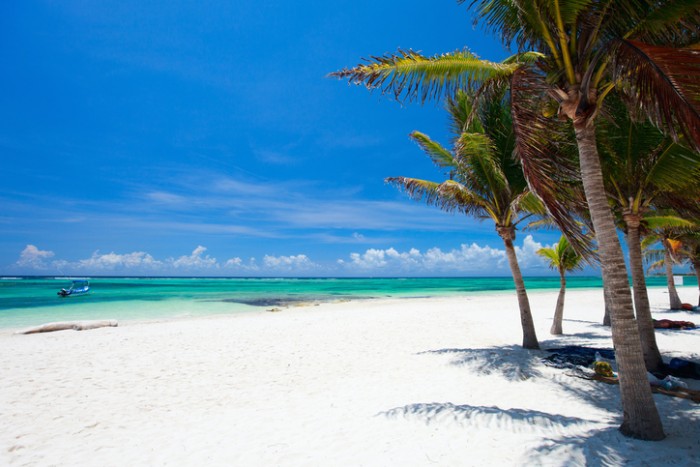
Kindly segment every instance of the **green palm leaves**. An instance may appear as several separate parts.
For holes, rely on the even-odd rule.
[[[455,126],[465,129],[456,140],[454,153],[420,132],[413,132],[410,136],[437,166],[445,171],[449,179],[439,183],[404,177],[391,177],[386,180],[403,188],[413,199],[425,201],[447,211],[455,211],[481,218],[488,218],[500,225],[512,225],[520,208],[520,202],[527,188],[521,169],[511,156],[514,144],[514,139],[507,107],[502,100],[473,112],[460,112],[459,109],[471,109],[474,97],[460,91],[455,98],[450,100],[448,106]]]
[[[541,53],[529,52],[513,56],[501,63],[492,62],[481,59],[466,49],[429,57],[413,51],[400,50],[395,54],[371,57],[366,63],[332,73],[328,76],[346,80],[354,84],[363,84],[370,89],[379,89],[384,93],[393,94],[396,99],[420,100],[422,103],[426,100],[454,96],[457,91],[470,88],[476,83],[507,80],[522,63],[529,63],[541,57]]]
[[[635,41],[618,41],[615,45],[610,68],[612,84],[618,82],[624,82],[626,86],[618,86],[619,91],[624,91],[629,98],[634,98],[638,107],[643,108],[653,123],[677,139],[683,136],[696,150],[700,150],[700,50],[664,47]]]
[[[583,269],[583,257],[574,250],[566,238],[567,237],[562,236],[557,244],[552,247],[548,247],[537,250],[538,255],[548,260],[550,268],[556,270],[562,274],[570,271]]]
[[[447,105],[455,138],[455,151],[448,150],[422,133],[412,132],[411,137],[433,161],[436,165],[446,171],[449,179],[439,183],[414,178],[400,177],[387,178],[387,182],[395,184],[404,189],[413,199],[426,201],[447,211],[457,211],[477,217],[491,219],[503,241],[518,299],[523,336],[523,347],[529,349],[540,349],[522,275],[513,244],[515,237],[515,225],[527,216],[519,217],[525,207],[541,213],[543,209],[536,198],[528,191],[522,171],[512,156],[514,140],[510,115],[504,93],[489,92],[488,99],[482,98],[477,102],[474,96],[459,91]]]
[[[575,251],[563,235],[555,246],[546,248],[541,248],[536,253],[549,261],[549,267],[556,270],[560,273],[561,286],[555,310],[553,322],[550,333],[554,335],[563,334],[562,327],[564,302],[565,298],[566,282],[565,276],[566,272],[582,268],[583,257]]]
[[[504,243],[506,254],[516,288],[523,331],[523,348],[539,349],[538,342],[522,275],[518,263],[513,242],[515,238],[515,226],[528,215],[520,216],[525,207],[537,212],[543,212],[540,202],[528,191],[522,171],[512,157],[514,138],[510,116],[504,93],[489,93],[490,99],[481,98],[477,103],[475,97],[464,92],[457,92],[456,97],[450,100],[447,107],[450,112],[452,127],[455,134],[455,151],[448,150],[422,133],[414,132],[411,137],[437,165],[445,171],[450,178],[440,183],[405,177],[387,177],[387,182],[395,184],[404,189],[413,199],[425,201],[447,211],[458,211],[471,216],[491,219]]]
[[[654,217],[658,217],[662,224],[671,220],[663,214],[649,215],[655,205],[659,208],[666,208],[667,196],[673,196],[676,204],[694,204],[700,192],[698,181],[700,177],[700,154],[676,143],[648,121],[634,120],[620,100],[612,95],[604,109],[606,118],[600,119],[597,125],[598,146],[603,166],[608,195],[614,202],[614,206],[621,218],[625,213],[643,216],[645,225],[654,222]]]

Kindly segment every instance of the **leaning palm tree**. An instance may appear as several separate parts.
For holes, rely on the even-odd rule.
[[[536,253],[549,261],[550,268],[558,271],[560,275],[560,290],[557,300],[553,322],[550,331],[551,335],[559,335],[563,334],[562,324],[566,286],[566,273],[573,270],[582,269],[583,256],[576,252],[564,235],[562,236],[557,244],[552,247],[540,248]]]
[[[688,222],[675,216],[662,215],[654,208],[664,203],[664,194],[683,193],[689,199],[693,198],[693,192],[697,192],[697,180],[700,173],[700,153],[688,149],[676,143],[647,121],[633,118],[617,96],[610,96],[604,106],[606,117],[599,120],[597,127],[598,147],[600,151],[606,189],[615,214],[624,231],[629,254],[630,268],[633,284],[634,305],[647,371],[657,371],[662,367],[663,361],[657,345],[644,272],[641,238],[649,229],[664,225],[681,225]]]
[[[664,437],[662,425],[649,388],[623,255],[611,209],[608,205],[597,148],[595,122],[604,99],[614,89],[623,92],[633,106],[643,109],[655,123],[674,136],[683,135],[694,149],[700,149],[700,51],[682,47],[696,44],[700,38],[700,4],[681,0],[582,0],[563,2],[559,0],[473,0],[470,5],[489,28],[498,33],[506,46],[515,43],[521,51],[536,51],[542,54],[535,62],[515,59],[501,63],[488,62],[464,51],[428,58],[410,51],[375,58],[368,63],[334,73],[337,77],[412,99],[425,99],[453,93],[454,89],[475,85],[488,88],[489,82],[510,80],[517,154],[521,159],[530,186],[546,204],[549,212],[568,234],[572,224],[555,194],[560,187],[557,161],[551,157],[552,144],[542,144],[547,135],[560,128],[563,120],[573,129],[579,154],[579,166],[598,246],[604,280],[610,291],[613,340],[620,369],[620,384],[623,412],[622,434],[643,439],[658,440]]]
[[[497,232],[504,243],[507,258],[516,289],[523,332],[523,347],[529,349],[539,349],[538,342],[523,278],[517,259],[514,243],[518,223],[529,216],[522,211],[526,204],[536,207],[537,203],[529,192],[521,167],[512,157],[514,138],[509,110],[506,102],[500,99],[482,103],[481,107],[472,111],[473,97],[459,91],[456,97],[448,102],[453,130],[457,130],[456,148],[454,153],[422,133],[413,132],[410,136],[438,166],[448,173],[449,179],[441,183],[406,177],[389,177],[387,181],[403,188],[413,199],[424,200],[447,211],[456,211],[472,216],[493,221]]]

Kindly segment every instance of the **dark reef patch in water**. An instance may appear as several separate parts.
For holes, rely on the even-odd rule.
[[[347,300],[369,299],[374,297],[365,297],[334,295],[331,297],[320,297],[316,296],[312,297],[308,296],[304,297],[282,297],[234,298],[228,298],[217,300],[210,301],[229,303],[243,304],[251,306],[268,307],[283,307],[305,305],[309,305]]]
[[[309,303],[322,301],[317,299],[305,297],[306,298],[284,297],[261,297],[259,298],[231,298],[218,300],[214,300],[218,302],[243,304],[253,306],[267,307],[272,306],[289,306],[301,303]]]

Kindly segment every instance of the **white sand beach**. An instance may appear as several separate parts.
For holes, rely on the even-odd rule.
[[[392,299],[347,302],[221,317],[142,323],[120,323],[119,327],[29,335],[0,331],[0,378],[0,465],[19,466],[403,466],[566,465],[700,465],[700,405],[684,399],[654,394],[668,438],[660,442],[645,442],[624,438],[617,429],[621,421],[619,387],[569,376],[569,371],[543,365],[544,351],[524,351],[515,293],[446,298]],[[530,292],[530,299],[542,348],[576,345],[612,347],[608,329],[600,325],[603,311],[602,291],[568,291],[563,336],[553,338],[549,333],[557,292]],[[700,361],[700,331],[663,331],[656,334],[664,358],[679,357]],[[664,312],[669,303],[664,289],[651,289],[650,297],[655,317],[700,322],[700,313]],[[683,301],[697,302],[696,287],[680,288]],[[700,389],[700,381],[687,379],[690,389]]]

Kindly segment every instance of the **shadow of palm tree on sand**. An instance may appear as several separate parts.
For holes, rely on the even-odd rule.
[[[403,418],[421,421],[427,424],[436,423],[455,423],[466,428],[483,426],[498,427],[509,432],[520,433],[528,433],[532,431],[532,427],[536,426],[548,431],[557,432],[566,427],[591,423],[584,419],[551,414],[539,411],[513,408],[503,409],[494,406],[490,407],[485,406],[457,405],[450,403],[417,403],[395,408],[376,415],[394,419]]]
[[[519,461],[523,465],[585,465],[594,467],[620,465],[648,465],[637,462],[641,459],[649,460],[654,463],[687,465],[700,460],[700,454],[688,456],[687,450],[681,448],[677,456],[666,450],[657,454],[653,444],[624,437],[618,429],[621,422],[619,387],[592,381],[588,384],[573,384],[575,374],[571,369],[546,369],[543,359],[551,354],[545,351],[533,351],[515,345],[476,349],[460,348],[448,348],[424,351],[417,355],[440,355],[450,357],[449,364],[467,368],[480,374],[501,376],[509,382],[541,377],[549,385],[556,385],[564,397],[574,397],[590,407],[590,417],[579,417],[523,408],[502,408],[495,406],[456,404],[448,402],[414,403],[381,412],[375,416],[397,421],[456,426],[467,433],[485,426],[518,435],[527,435],[536,431],[542,436],[528,445]],[[695,439],[688,439],[687,427],[700,422],[697,412],[687,410],[690,402],[683,399],[671,399],[660,407],[668,439],[687,447],[696,443]],[[593,334],[578,336],[582,342],[588,340],[586,347],[598,344],[605,348],[605,339]],[[563,342],[556,338],[542,347],[549,348],[560,347]],[[613,418],[599,419],[601,411],[614,414]]]
[[[534,376],[541,376],[540,371],[536,368],[541,367],[541,359],[545,354],[544,352],[524,350],[521,346],[514,345],[478,349],[460,348],[449,348],[420,352],[419,355],[431,354],[436,355],[452,355],[451,365],[464,366],[474,370],[483,375],[497,374],[510,381],[520,381],[528,379]]]

